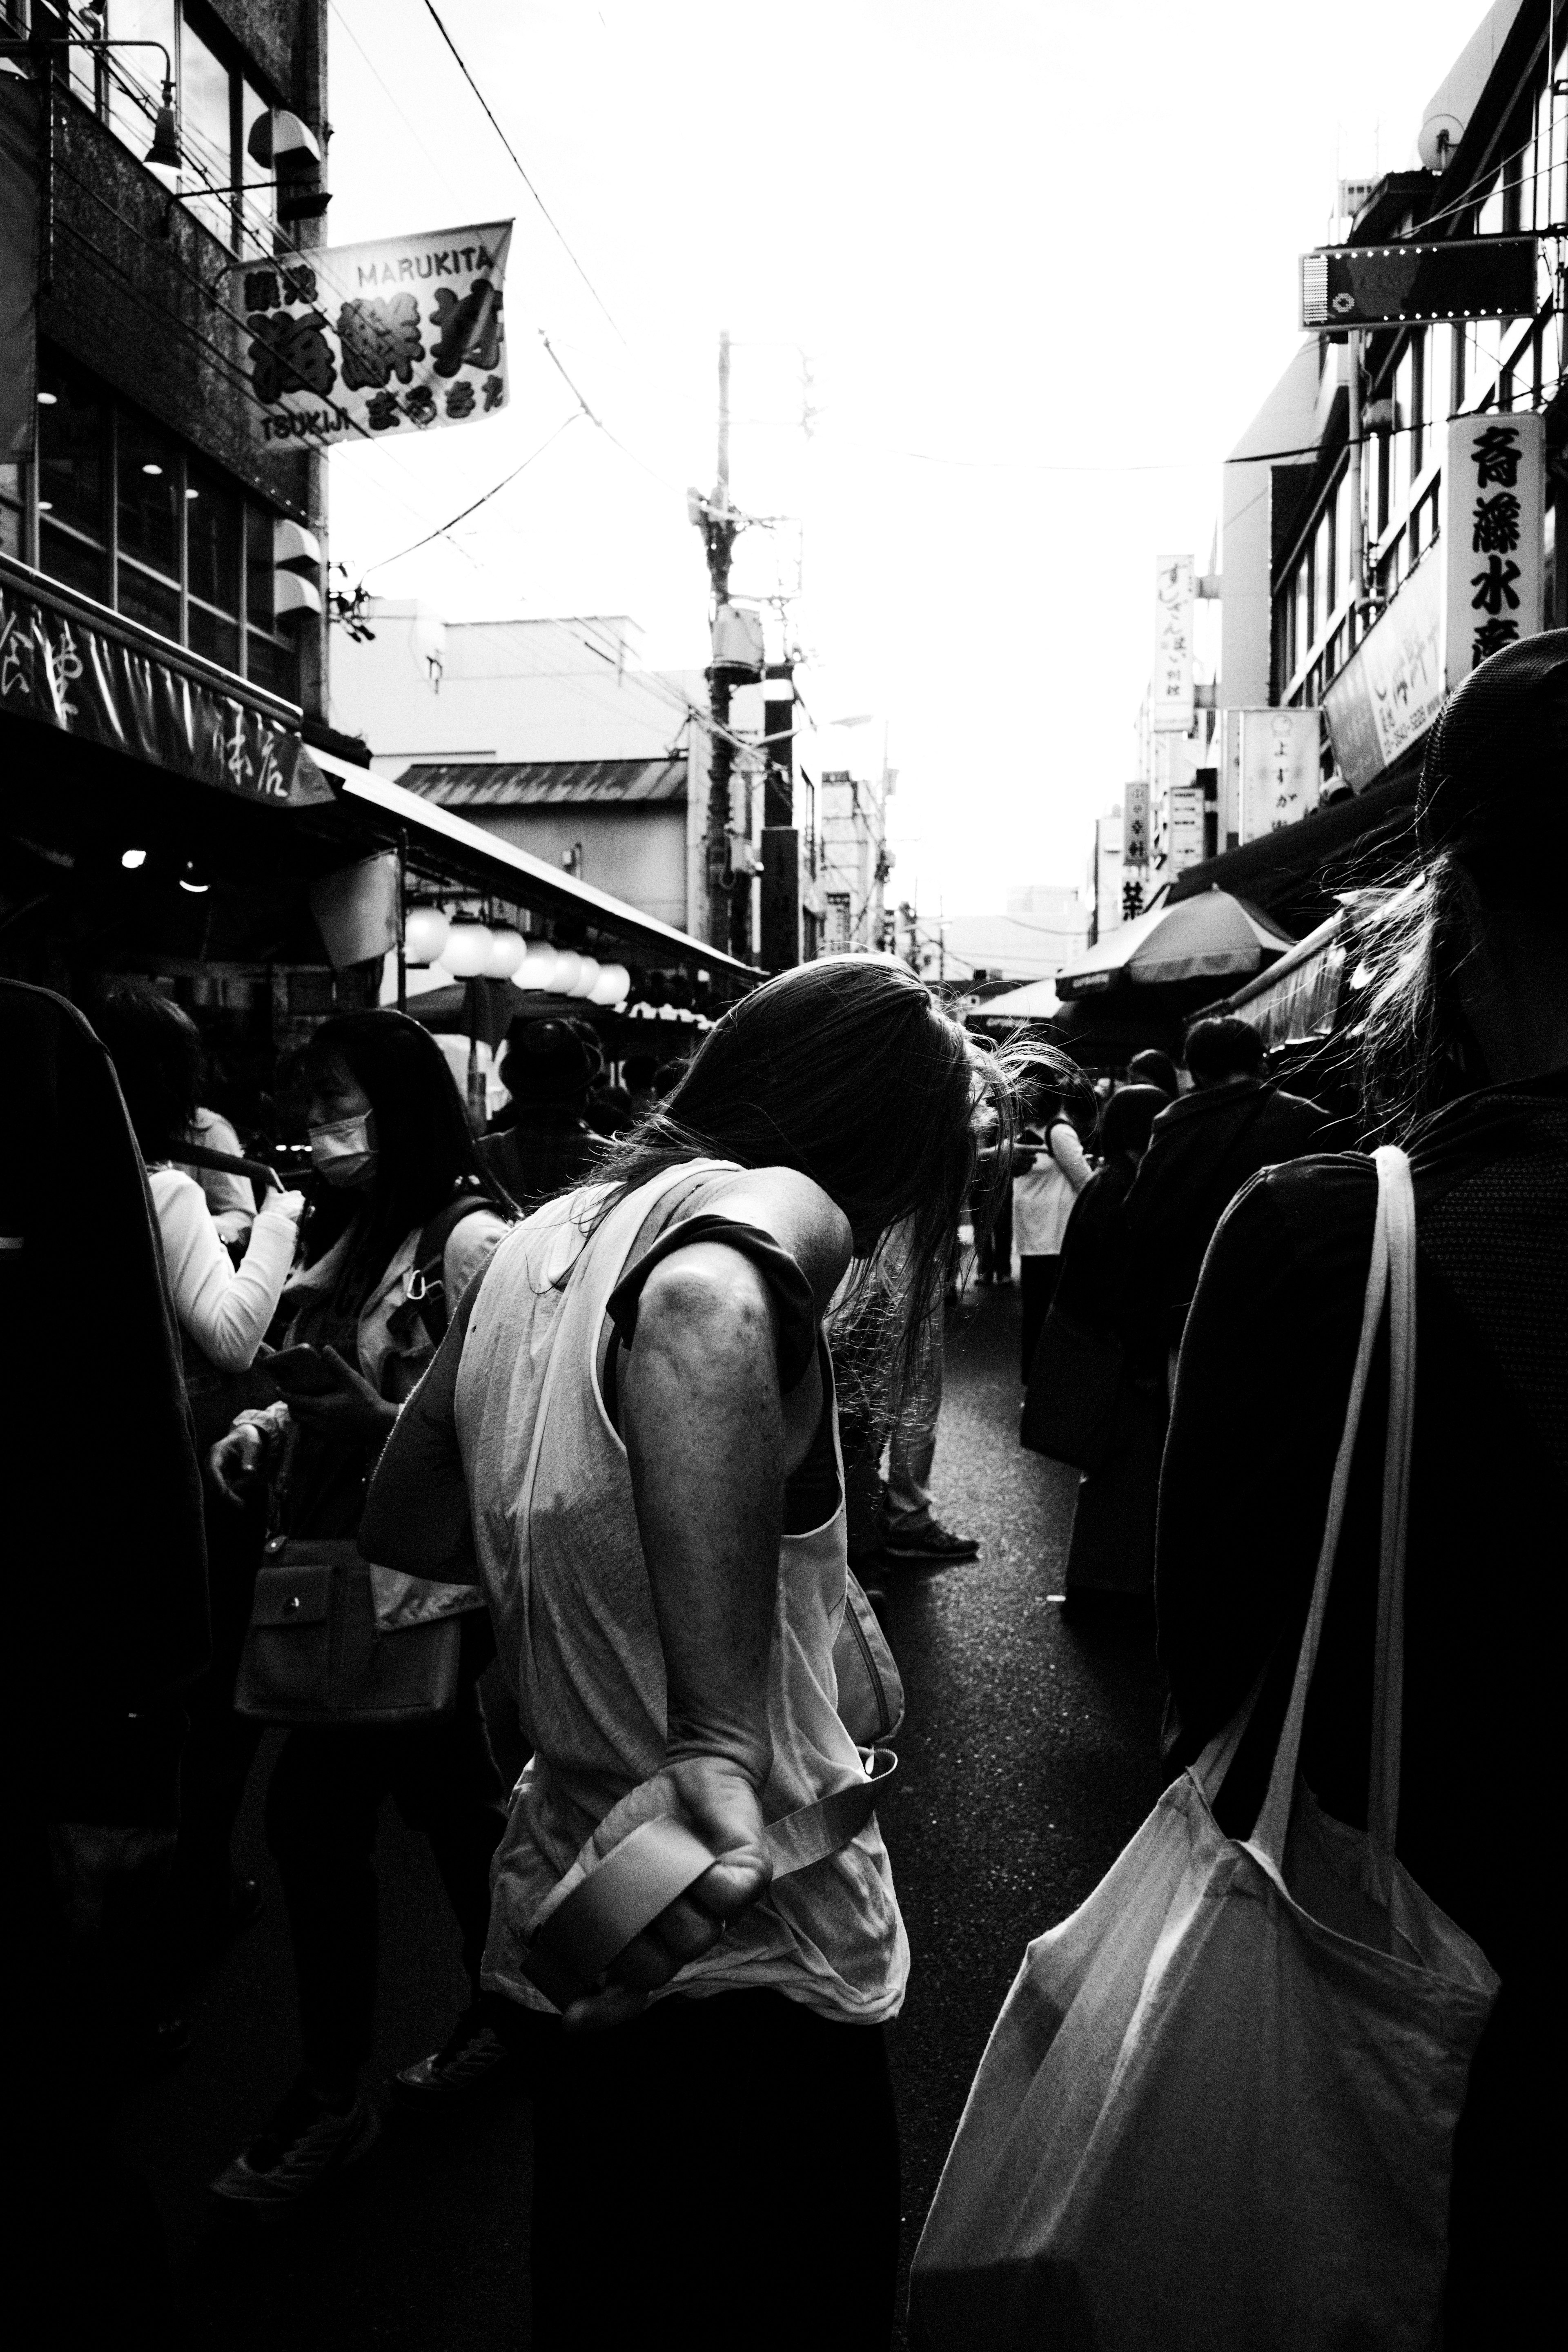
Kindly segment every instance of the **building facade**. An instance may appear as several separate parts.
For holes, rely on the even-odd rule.
[[[1162,559],[1158,609],[1175,659],[1160,657],[1140,728],[1139,784],[1149,793],[1148,897],[1165,884],[1180,896],[1217,884],[1248,896],[1301,934],[1333,910],[1335,885],[1390,866],[1404,849],[1425,740],[1445,695],[1486,654],[1520,635],[1568,623],[1568,583],[1562,552],[1568,489],[1568,393],[1563,383],[1561,231],[1568,219],[1568,18],[1546,0],[1496,0],[1438,89],[1410,122],[1421,165],[1340,187],[1340,244],[1398,259],[1402,245],[1457,247],[1488,237],[1534,237],[1533,283],[1513,318],[1417,318],[1352,332],[1324,323],[1304,340],[1225,466],[1216,577],[1199,575],[1186,558]],[[1219,614],[1211,683],[1191,664],[1211,597]]]

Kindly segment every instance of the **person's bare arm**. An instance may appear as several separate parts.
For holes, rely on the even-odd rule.
[[[607,1818],[595,1842],[605,1853],[641,1818],[678,1807],[720,1859],[617,1959],[610,1990],[573,2006],[570,2024],[614,2023],[720,1937],[725,1924],[763,1894],[770,1877],[760,1800],[772,1763],[767,1678],[775,1611],[785,1470],[795,1450],[779,1382],[774,1309],[766,1280],[750,1259],[711,1238],[667,1256],[650,1274],[639,1301],[635,1339],[620,1370],[621,1425],[667,1670],[668,1749],[665,1769]],[[816,1187],[784,1171],[763,1171],[723,1194],[724,1213],[763,1225],[791,1250],[824,1305],[848,1263],[848,1226]]]

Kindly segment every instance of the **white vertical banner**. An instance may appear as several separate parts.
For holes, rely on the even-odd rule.
[[[1240,712],[1241,839],[1246,842],[1288,825],[1317,809],[1320,794],[1321,724],[1318,708],[1288,707],[1247,709]]]
[[[1150,725],[1154,731],[1190,732],[1194,714],[1193,656],[1194,582],[1192,554],[1159,555],[1156,572],[1156,647],[1150,700]]]
[[[1125,784],[1123,795],[1123,864],[1129,866],[1145,868],[1150,861],[1150,785],[1146,776]]]
[[[1458,416],[1449,424],[1445,489],[1447,502],[1444,538],[1447,551],[1446,681],[1451,692],[1479,663],[1504,646],[1540,632],[1543,625],[1544,414],[1519,411]]]
[[[1205,852],[1204,824],[1205,801],[1202,787],[1194,783],[1173,784],[1170,796],[1169,841],[1169,871],[1174,875],[1203,860]]]

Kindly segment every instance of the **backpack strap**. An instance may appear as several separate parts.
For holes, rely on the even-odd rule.
[[[405,1307],[418,1316],[434,1345],[439,1348],[449,1324],[444,1271],[445,1251],[452,1234],[467,1217],[480,1211],[494,1211],[495,1205],[486,1193],[467,1191],[447,1203],[422,1228],[405,1289]]]

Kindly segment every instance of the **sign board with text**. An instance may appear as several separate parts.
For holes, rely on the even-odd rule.
[[[1317,809],[1320,793],[1321,724],[1317,708],[1287,707],[1247,709],[1238,712],[1239,737],[1241,839],[1247,842],[1289,824]]]
[[[429,429],[480,420],[506,405],[508,386],[502,302],[512,223],[502,221],[292,255],[247,266],[238,278],[248,341],[254,431],[264,442],[300,441],[310,446],[413,437]]]
[[[1508,644],[1540,632],[1543,625],[1544,459],[1545,416],[1540,412],[1519,411],[1458,416],[1449,423],[1445,481],[1447,568],[1446,677],[1450,692],[1481,661]]]
[[[1156,649],[1150,698],[1150,727],[1154,731],[1189,732],[1194,723],[1194,707],[1193,658],[1194,558],[1189,554],[1158,556],[1156,578]]]
[[[1445,614],[1446,572],[1443,556],[1449,541],[1447,534],[1421,561],[1324,693],[1323,705],[1338,768],[1356,791],[1370,783],[1430,728],[1442,706],[1445,689],[1442,647]]]
[[[1169,871],[1174,875],[1202,861],[1205,854],[1204,822],[1205,797],[1202,787],[1194,783],[1173,784],[1169,798]]]
[[[1131,781],[1123,789],[1123,864],[1129,866],[1146,867],[1150,861],[1150,788],[1147,777]]]

